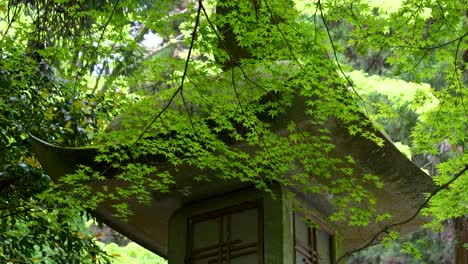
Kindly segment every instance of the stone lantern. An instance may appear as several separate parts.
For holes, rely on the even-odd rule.
[[[274,194],[265,193],[245,182],[221,180],[197,181],[193,178],[198,169],[185,165],[177,168],[177,173],[173,173],[176,183],[168,194],[154,194],[149,205],[144,205],[131,198],[128,204],[133,213],[125,221],[115,216],[111,204],[104,202],[91,213],[107,225],[144,247],[167,259],[169,264],[300,264],[333,263],[345,253],[366,244],[387,223],[383,222],[381,227],[375,224],[363,227],[351,227],[344,223],[331,223],[328,218],[335,210],[329,196],[305,193],[298,189],[274,183],[269,186]],[[432,180],[403,155],[397,149],[383,133],[374,132],[385,143],[380,147],[370,141],[359,136],[349,134],[346,126],[338,120],[330,120],[327,124],[335,148],[333,156],[353,156],[355,161],[354,170],[362,174],[367,173],[379,176],[385,187],[380,189],[373,185],[365,186],[378,200],[378,211],[390,213],[394,219],[409,219],[424,202],[424,194],[435,190]],[[52,179],[57,179],[69,173],[73,173],[80,164],[96,168],[102,165],[94,160],[98,152],[94,147],[76,148],[60,147],[32,137],[34,150],[42,166]],[[271,128],[281,134],[285,134],[287,124],[293,122],[312,135],[318,131],[305,113],[306,106],[305,99],[295,94],[295,100],[287,111],[272,121]],[[237,43],[237,38],[227,24],[219,28],[225,42],[220,44],[231,56],[222,69],[227,70],[240,64],[242,59],[251,58],[250,52]],[[426,220],[418,216],[397,228],[402,234],[415,230]],[[107,179],[89,183],[94,187],[119,185],[111,174]],[[219,15],[226,15],[237,7],[217,9]],[[309,184],[318,184],[311,180]]]
[[[215,180],[203,182],[194,180],[196,169],[189,166],[181,166],[174,175],[176,183],[172,191],[166,194],[155,194],[148,206],[130,199],[129,206],[133,212],[125,221],[115,216],[111,205],[104,202],[92,214],[106,224],[142,246],[167,259],[170,264],[222,264],[248,264],[333,263],[342,255],[367,243],[386,223],[361,227],[350,227],[344,223],[332,223],[327,219],[335,210],[327,195],[304,193],[300,190],[274,183],[270,187],[275,195],[265,193],[244,182]],[[380,189],[372,185],[366,186],[378,200],[378,211],[391,213],[394,220],[407,219],[424,203],[424,194],[435,190],[431,179],[402,154],[396,148],[381,132],[375,132],[385,142],[382,147],[361,137],[349,134],[343,123],[331,120],[327,125],[331,133],[333,142],[336,146],[335,153],[341,155],[351,155],[355,160],[355,171],[379,175],[385,187]],[[101,165],[94,160],[98,150],[92,147],[78,148],[60,147],[32,137],[34,150],[46,172],[55,180],[75,170],[81,164],[96,168]],[[301,125],[304,130],[313,132],[315,128],[304,113],[305,105],[303,98],[297,96],[292,108],[275,120],[274,129],[280,130],[291,121]],[[418,216],[397,228],[400,232],[405,233],[415,230],[426,220]],[[89,183],[94,186],[104,185],[111,186],[118,184],[110,177],[104,181]]]

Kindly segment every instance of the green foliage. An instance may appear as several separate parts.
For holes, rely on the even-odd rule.
[[[6,165],[0,173],[0,194],[2,198],[0,204],[1,211],[0,220],[0,227],[2,231],[0,235],[1,244],[0,251],[0,262],[5,263],[94,263],[108,263],[106,255],[95,245],[93,237],[82,230],[83,223],[75,220],[79,217],[79,208],[64,210],[36,199],[36,195],[47,189],[51,180],[37,168],[23,162],[18,165]],[[34,165],[33,160],[29,159],[28,162]]]
[[[321,192],[333,195],[338,210],[333,219],[337,221],[347,221],[352,225],[365,226],[373,217],[376,201],[361,184],[371,182],[381,187],[381,183],[376,176],[357,177],[351,168],[352,160],[348,157],[329,158],[329,154],[334,148],[325,126],[313,135],[301,130],[299,126],[291,126],[288,136],[278,136],[271,128],[273,119],[292,106],[294,96],[306,97],[307,113],[313,123],[322,127],[330,118],[335,117],[350,125],[349,132],[361,135],[382,144],[381,140],[364,128],[370,123],[359,115],[361,111],[343,87],[344,82],[336,73],[335,65],[326,57],[323,45],[325,35],[317,31],[310,31],[306,22],[300,20],[292,2],[272,1],[258,7],[244,1],[219,2],[218,7],[229,9],[225,16],[215,15],[199,7],[199,14],[187,12],[188,25],[197,27],[198,36],[190,48],[202,59],[191,62],[187,72],[182,61],[140,55],[129,67],[126,76],[120,76],[121,72],[100,75],[108,84],[123,85],[135,83],[135,76],[148,75],[148,69],[156,72],[146,82],[164,82],[155,94],[140,92],[141,99],[110,126],[118,129],[103,134],[94,142],[102,151],[96,160],[106,162],[121,172],[116,178],[125,187],[109,188],[97,193],[85,184],[90,179],[104,180],[102,176],[85,168],[63,178],[60,183],[75,186],[68,194],[70,199],[86,200],[91,210],[106,198],[112,200],[120,216],[128,215],[126,202],[129,197],[135,197],[142,202],[148,202],[151,192],[168,192],[174,182],[173,175],[160,164],[149,165],[134,160],[147,157],[161,157],[163,161],[175,166],[194,166],[202,172],[195,179],[208,180],[210,176],[206,172],[214,171],[220,180],[238,180],[254,184],[258,189],[269,191],[270,183],[278,182],[286,186],[295,186],[305,192]],[[90,47],[78,61],[80,65],[95,65],[99,59],[108,56],[132,57],[132,54],[115,52],[112,46],[133,47],[136,41],[110,28],[129,20],[119,13],[112,18],[100,37],[105,35],[107,43],[102,43],[94,35],[84,38],[81,47]],[[230,27],[236,36],[235,47],[221,41],[217,27]],[[63,61],[73,60],[76,47],[72,45],[69,53],[60,48]],[[83,83],[82,89],[87,90],[83,72],[77,72],[79,77],[72,84]],[[159,25],[151,24],[151,28],[164,35],[170,33]],[[63,199],[53,189],[48,199],[59,202]],[[309,182],[311,174],[324,184],[310,186]],[[233,62],[235,67],[221,74],[221,69]],[[238,54],[238,47],[249,49],[249,54]],[[120,59],[106,63],[118,69]],[[287,172],[301,169],[301,173],[289,177]],[[133,64],[147,66],[133,71]],[[57,71],[68,76],[74,76],[73,72]],[[244,149],[236,147],[243,142],[248,146]],[[189,80],[182,86],[178,80]],[[46,58],[52,54],[41,51]],[[135,9],[131,16],[139,14]],[[46,114],[54,118],[54,112]],[[188,43],[193,41],[187,36]]]
[[[375,75],[369,76],[361,71],[354,71],[347,74],[352,80],[356,90],[360,95],[363,101],[363,107],[366,111],[367,115],[380,125],[382,125],[385,132],[389,134],[391,138],[394,142],[402,142],[408,145],[411,143],[411,133],[416,125],[418,119],[422,119],[421,114],[430,110],[438,105],[438,101],[436,97],[432,95],[432,88],[427,84],[423,83],[419,84],[392,78],[385,78]]]
[[[360,264],[362,263],[373,264],[389,262],[410,263],[420,264],[433,263],[452,263],[453,259],[453,241],[452,241],[440,234],[435,234],[427,230],[421,230],[399,240],[397,240],[393,243],[387,243],[383,245],[376,245],[368,248],[353,255],[347,262],[350,264]]]
[[[104,244],[102,243],[98,243],[109,255],[113,257],[111,263],[114,264],[125,264],[129,263],[150,264],[166,264],[167,261],[133,242],[131,242],[127,245],[122,247],[114,243]]]
[[[334,119],[344,123],[350,134],[362,136],[381,146],[384,142],[369,129],[374,121],[383,127],[394,141],[409,146],[408,152],[424,156],[440,154],[442,142],[447,141],[451,147],[441,158],[435,183],[442,186],[466,165],[466,89],[462,73],[466,66],[461,55],[467,47],[465,6],[462,1],[395,1],[388,7],[377,1],[319,1],[312,3],[274,0],[266,1],[200,1],[189,4],[184,1],[14,1],[0,0],[0,132],[1,198],[11,198],[2,203],[2,228],[13,227],[14,232],[6,232],[0,253],[8,260],[17,255],[32,262],[38,252],[61,259],[100,261],[95,245],[88,237],[78,244],[81,233],[70,223],[74,216],[65,217],[58,205],[93,209],[106,199],[110,200],[121,218],[131,213],[126,202],[130,196],[145,204],[150,201],[152,192],[170,193],[175,182],[173,167],[192,167],[197,180],[236,180],[250,183],[267,193],[272,182],[295,187],[307,193],[320,193],[332,198],[336,211],[331,220],[346,222],[353,226],[365,226],[390,218],[389,214],[376,215],[377,200],[364,186],[370,182],[379,188],[386,188],[376,175],[360,175],[352,170],[354,159],[348,156],[338,157],[330,155],[334,149],[327,123]],[[100,150],[97,161],[109,164],[119,173],[115,176],[116,185],[94,190],[86,183],[90,180],[107,180],[101,173],[85,167],[53,184],[43,175],[29,149],[28,132],[65,147],[92,144]],[[463,175],[434,198],[425,212],[434,216],[434,225],[451,217],[467,215],[465,205],[456,201],[467,201],[467,176]],[[286,133],[278,133],[276,119],[297,104],[298,96],[305,99],[304,114],[317,129],[313,132],[303,130],[303,124],[289,123]],[[44,249],[31,246],[32,238],[25,235],[25,244],[15,237],[27,231],[34,234],[44,233]],[[147,32],[156,32],[163,42],[153,49],[143,47],[142,42]],[[403,244],[403,252],[417,255],[417,245]],[[352,72],[351,68],[384,75],[379,77]],[[112,118],[121,112],[119,116],[103,131]],[[15,208],[29,208],[20,214]],[[149,164],[148,158],[159,162]],[[363,111],[371,120],[363,117]]]
[[[78,20],[74,2],[20,1],[0,1],[0,139],[0,220],[1,232],[0,263],[108,263],[108,257],[95,243],[93,237],[81,230],[82,224],[76,221],[84,209],[78,205],[71,208],[65,208],[48,200],[43,200],[38,196],[51,187],[50,178],[41,171],[39,163],[30,151],[29,133],[62,145],[75,146],[89,143],[92,138],[92,133],[102,129],[105,125],[118,111],[115,107],[124,105],[125,96],[115,92],[111,93],[95,94],[89,93],[86,80],[82,75],[79,59],[75,56],[76,68],[72,67],[73,52],[80,48],[81,55],[86,51],[83,47],[91,27],[88,14]],[[56,22],[60,18],[66,26]]]
[[[349,75],[353,82],[349,87],[361,95],[360,102],[367,114],[382,126],[394,142],[398,141],[409,147],[411,158],[433,175],[438,173],[434,180],[437,185],[445,188],[432,198],[425,213],[433,217],[430,227],[440,228],[442,223],[453,217],[467,216],[466,203],[466,173],[459,176],[459,172],[466,168],[466,136],[468,131],[466,120],[466,76],[462,73],[466,68],[466,15],[463,1],[426,2],[416,1],[355,1],[351,3],[339,1],[327,1],[322,4],[328,17],[330,32],[335,44],[333,48],[337,53],[336,60],[348,64],[369,74],[380,74],[367,77],[353,71]],[[435,254],[422,250],[425,263],[443,263],[448,254],[445,248],[445,255],[438,258],[425,258]],[[431,85],[407,83],[402,80],[418,83],[425,82]],[[413,249],[405,244],[407,252]],[[373,261],[367,263],[379,263],[382,259]],[[365,263],[362,258],[355,263]],[[393,260],[404,261],[396,256]],[[411,264],[419,261],[412,259]],[[379,252],[377,256],[385,253]]]
[[[449,219],[466,216],[467,212],[466,204],[468,203],[468,197],[466,193],[466,188],[468,181],[466,174],[459,177],[459,178],[449,185],[449,187],[441,191],[440,194],[430,200],[430,206],[423,211],[427,215],[431,215],[434,219],[427,225],[439,231],[442,228],[441,223]],[[468,155],[465,154],[456,156],[438,165],[439,175],[434,177],[434,181],[438,186],[442,186],[454,179],[454,173],[459,171],[462,168],[466,168],[468,161]]]
[[[219,180],[237,180],[254,184],[258,189],[269,191],[270,183],[279,182],[285,186],[296,186],[306,192],[327,192],[335,196],[337,208],[343,209],[333,217],[336,221],[347,221],[353,225],[366,225],[372,217],[374,198],[361,184],[370,180],[351,177],[354,173],[350,166],[352,159],[328,158],[328,153],[334,149],[325,129],[315,137],[291,125],[289,137],[278,136],[271,131],[269,122],[286,108],[291,106],[292,95],[298,87],[304,86],[302,94],[306,96],[313,91],[309,84],[305,85],[303,78],[308,78],[308,72],[301,70],[297,63],[278,64],[263,62],[264,69],[258,70],[257,66],[245,64],[241,70],[234,69],[230,72],[214,75],[208,78],[197,71],[190,74],[191,83],[184,86],[183,96],[172,97],[180,89],[176,87],[160,92],[156,97],[150,96],[131,106],[128,111],[112,125],[116,130],[103,134],[99,142],[102,151],[96,160],[103,161],[122,171],[114,179],[131,185],[118,184],[107,198],[115,201],[115,206],[121,215],[125,215],[125,201],[130,197],[137,197],[142,201],[147,201],[151,192],[167,192],[174,182],[172,171],[158,169],[158,165],[164,168],[166,163],[176,166],[191,166],[197,168],[200,173],[194,177],[199,180],[210,180],[214,170]],[[82,180],[87,180],[87,169],[65,178],[67,184],[76,184],[75,193],[82,199],[93,201],[94,194],[81,184]],[[321,112],[319,116],[311,110],[317,124],[324,122],[323,116],[331,116],[335,110],[330,108],[324,108],[309,99],[308,103]],[[154,164],[150,167],[133,160],[147,156],[161,157],[161,164]],[[309,185],[310,174],[331,182],[329,185],[317,185],[313,186]],[[354,122],[359,119],[351,114],[357,109],[350,106],[349,114],[340,113],[340,117],[346,122]],[[283,93],[281,98],[264,102],[264,97],[268,92]],[[287,178],[287,171],[300,169],[304,172]],[[338,99],[331,96],[329,105],[338,105]],[[369,205],[357,208],[349,206],[355,202]],[[248,147],[244,150],[235,145],[245,141]],[[142,138],[140,133],[151,124]],[[155,116],[159,117],[157,122],[151,123]],[[328,89],[321,86],[324,92],[332,92]],[[288,78],[292,78],[291,83],[284,83]],[[300,160],[300,164],[293,163]]]
[[[109,258],[95,243],[94,238],[80,230],[80,223],[73,223],[79,214],[70,214],[70,210],[57,210],[38,209],[40,204],[35,204],[31,202],[15,212],[15,217],[8,217],[10,221],[2,221],[2,229],[7,230],[1,234],[2,242],[0,260],[5,263],[109,263]],[[19,212],[19,210],[25,211],[26,213]],[[2,218],[7,217],[3,214]]]

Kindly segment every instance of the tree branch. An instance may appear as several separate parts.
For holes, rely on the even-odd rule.
[[[144,135],[161,116],[170,106],[173,101],[178,93],[182,92],[185,81],[188,71],[189,63],[194,45],[196,38],[200,20],[200,16],[202,9],[202,0],[199,1],[196,18],[194,28],[192,32],[192,37],[188,53],[186,58],[184,70],[182,77],[180,86],[177,89],[173,94],[165,106],[161,110],[146,127],[135,141],[131,146],[135,145],[138,141],[142,139]]]
[[[395,48],[406,48],[411,49],[428,50],[432,50],[441,48],[445,46],[447,46],[458,41],[460,41],[465,38],[468,34],[468,32],[466,32],[466,33],[459,37],[449,41],[445,43],[440,44],[435,46],[427,47],[409,46],[405,46],[401,45],[397,46],[392,46]]]
[[[465,173],[468,171],[468,166],[465,166],[459,173],[455,174],[451,180],[441,186],[437,189],[432,192],[419,207],[413,215],[406,219],[402,221],[385,226],[385,227],[378,232],[363,246],[348,252],[338,258],[336,262],[337,264],[344,259],[352,254],[362,250],[368,247],[374,243],[380,235],[384,233],[388,233],[392,228],[408,223],[417,217],[423,208],[427,206],[431,199],[441,191],[447,188]]]
[[[26,209],[15,211],[14,211],[11,213],[3,215],[0,216],[0,220],[2,218],[4,218],[15,215],[31,210],[31,208],[24,208]]]
[[[359,99],[363,104],[363,105],[366,115],[368,115],[368,113],[366,105],[364,100],[357,92],[353,83],[345,73],[341,66],[341,65],[338,59],[337,52],[336,48],[327,23],[324,15],[322,5],[320,0],[317,3],[317,8],[320,12],[320,15],[322,19],[322,21],[325,27],[327,34],[328,37],[332,47],[335,61],[340,72],[346,80],[349,86],[350,86],[354,93]]]

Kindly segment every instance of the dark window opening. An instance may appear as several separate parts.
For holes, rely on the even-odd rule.
[[[255,201],[243,203],[238,205],[207,213],[194,216],[188,219],[188,229],[187,254],[186,263],[195,264],[263,264],[263,211],[261,199]]]
[[[330,264],[334,263],[334,231],[317,219],[306,217],[299,213],[295,212],[293,216],[294,245],[295,257],[295,264]]]

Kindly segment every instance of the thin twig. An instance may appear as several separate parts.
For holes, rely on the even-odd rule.
[[[18,15],[21,11],[21,5],[15,5],[15,10],[14,8],[13,14],[10,20],[10,0],[8,3],[8,8],[7,12],[8,20],[9,22],[5,31],[2,35],[2,41],[7,34],[13,23]]]
[[[436,113],[435,118],[432,119],[432,123],[431,127],[434,127],[436,123],[438,120],[438,118],[442,111],[442,109],[447,100],[450,93],[450,89],[449,89],[453,82],[454,76],[458,77],[456,66],[456,63],[461,43],[463,39],[462,37],[458,38],[458,42],[454,58],[454,70],[446,89],[440,101],[439,106]],[[432,131],[431,132],[431,137],[434,133],[434,130]],[[462,104],[463,102],[463,95],[461,95],[462,100]],[[463,108],[466,110],[464,105],[463,103]]]
[[[182,77],[180,86],[176,90],[171,97],[165,106],[161,110],[152,120],[146,127],[135,141],[131,146],[135,145],[138,141],[142,139],[144,135],[161,116],[170,106],[173,101],[179,92],[181,92],[184,86],[185,81],[188,71],[189,63],[196,38],[199,25],[201,11],[202,9],[202,0],[199,0],[199,4],[196,17],[194,28],[192,32],[192,37],[188,53],[186,58],[184,70]]]
[[[447,42],[433,46],[429,47],[410,46],[399,45],[397,46],[392,46],[390,47],[397,48],[404,48],[411,49],[428,50],[432,50],[441,48],[449,45],[458,41],[460,41],[465,38],[468,34],[468,32],[467,32],[461,36]]]
[[[82,69],[87,69],[91,60],[92,60],[93,55],[96,54],[104,37],[106,31],[109,24],[113,17],[116,10],[121,0],[117,0],[114,5],[110,15],[105,23],[102,27],[101,33],[99,37],[96,45],[92,52],[90,54],[90,59],[86,61],[86,62],[82,67]],[[75,78],[73,87],[73,91],[76,92],[76,88],[78,83],[78,78],[82,71],[78,71],[77,75]]]
[[[27,208],[22,210],[12,212],[12,213],[7,214],[3,215],[0,216],[0,220],[2,218],[10,217],[8,216],[16,215],[21,213],[26,212],[30,210],[31,210],[31,208]]]
[[[456,76],[458,87],[460,88],[461,94],[460,99],[461,97],[461,103],[465,113],[467,113],[467,111],[465,107],[463,96],[462,85],[462,83],[460,79],[460,76],[457,71],[457,65],[458,55],[460,50],[460,46],[462,41],[462,39],[461,37],[458,41],[455,54],[454,57],[454,72]]]
[[[394,74],[395,76],[400,75],[406,73],[413,72],[421,63],[424,59],[429,53],[428,50],[425,50],[423,54],[417,62],[409,69],[405,71],[399,72],[397,72]]]
[[[368,115],[368,113],[366,105],[364,99],[357,92],[354,85],[342,68],[338,58],[337,51],[329,28],[327,22],[323,13],[321,1],[319,0],[317,3],[317,7],[320,11],[321,18],[326,30],[328,37],[332,47],[335,60],[338,68],[340,72],[346,80],[348,84],[351,88],[357,97],[362,101],[366,115]]]
[[[218,31],[209,18],[204,6],[202,6],[202,9],[205,17],[208,23],[215,34],[217,38],[220,42],[222,46],[223,49],[225,50],[229,57],[231,61],[233,60],[233,56],[222,40],[222,37],[220,36]],[[257,88],[265,92],[269,92],[267,90],[252,80],[247,74],[244,69],[241,65],[237,65],[237,66],[241,71],[246,80],[251,83]]]

